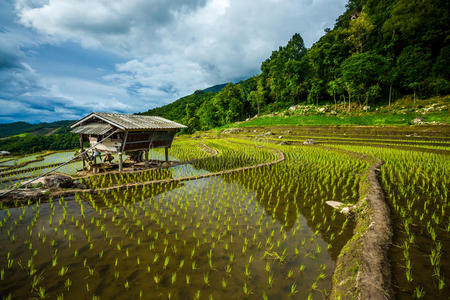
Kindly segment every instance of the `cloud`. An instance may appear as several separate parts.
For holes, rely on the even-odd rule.
[[[42,95],[49,99],[54,98],[65,103],[54,104],[70,110],[79,107],[79,111],[94,110],[112,110],[128,112],[144,111],[152,107],[160,106],[192,92],[215,84],[239,80],[258,73],[262,61],[281,45],[285,44],[296,31],[302,35],[308,47],[323,34],[323,28],[333,27],[334,21],[345,8],[346,0],[220,0],[120,0],[116,1],[102,0],[15,0],[16,21],[36,34],[40,43],[53,43],[62,45],[67,41],[79,43],[85,48],[114,53],[124,58],[124,62],[116,63],[113,72],[94,79],[73,78],[68,75],[61,78],[47,75],[38,81],[33,73],[24,69],[21,57],[14,57],[15,49],[0,46],[0,63],[2,57],[16,70],[9,73],[23,90],[40,86]],[[32,94],[38,96],[38,92]]]
[[[27,0],[16,1],[16,9],[19,20],[23,25],[36,29],[42,33],[62,39],[77,40],[87,46],[96,46],[111,47],[115,50],[124,53],[132,52],[135,47],[135,42],[152,40],[156,36],[159,29],[172,21],[175,14],[183,12],[189,12],[203,5],[206,0],[173,0],[169,1],[163,0],[120,0],[116,1],[100,0],[95,1],[83,0],[52,0],[40,5]]]

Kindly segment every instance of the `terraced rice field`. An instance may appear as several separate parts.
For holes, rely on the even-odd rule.
[[[397,299],[426,298],[446,299],[449,294],[450,267],[448,258],[450,223],[448,200],[450,138],[444,134],[433,138],[395,136],[384,140],[372,133],[342,137],[318,132],[296,134],[285,129],[264,135],[265,129],[251,130],[237,134],[209,135],[195,140],[185,137],[176,139],[171,150],[171,159],[186,162],[174,167],[129,173],[100,174],[79,179],[94,192],[80,191],[17,207],[3,208],[0,212],[0,295],[14,299],[33,298],[68,299],[86,298],[151,299],[321,299],[328,298],[334,285],[332,278],[340,252],[353,235],[356,219],[349,218],[324,203],[330,200],[351,204],[364,202],[364,174],[376,158],[383,160],[379,178],[390,209],[394,235],[389,255],[393,289]],[[315,138],[316,145],[301,145],[306,138]],[[150,156],[159,159],[163,154],[156,150]]]

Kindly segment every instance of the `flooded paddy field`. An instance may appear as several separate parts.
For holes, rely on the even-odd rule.
[[[316,138],[318,145],[278,145],[295,138],[287,135],[271,140],[251,137],[247,134],[209,136],[197,139],[177,138],[171,149],[171,160],[186,162],[176,166],[130,173],[100,174],[79,179],[91,190],[28,205],[4,208],[0,212],[0,294],[11,299],[38,298],[61,299],[137,299],[328,299],[333,288],[332,278],[339,255],[354,233],[356,219],[346,216],[324,202],[336,200],[347,205],[358,204],[365,196],[361,188],[363,177],[375,157],[383,160],[379,178],[390,210],[394,234],[389,257],[395,298],[428,297],[443,299],[448,295],[450,273],[448,257],[450,222],[448,200],[449,156],[444,154],[374,146],[328,143],[314,135],[303,134],[302,138]],[[163,158],[163,152],[155,150],[149,155],[155,159]],[[447,145],[439,145],[439,150],[448,151]],[[417,143],[417,147],[436,147]]]

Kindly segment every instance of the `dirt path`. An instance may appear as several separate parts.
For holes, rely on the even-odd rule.
[[[358,284],[361,299],[388,299],[392,298],[392,294],[390,267],[388,256],[388,250],[392,241],[392,232],[389,214],[389,209],[385,201],[384,193],[378,180],[379,169],[383,163],[380,159],[375,164],[371,165],[368,171],[368,180],[370,187],[367,197],[367,201],[370,212],[369,217],[371,222],[364,235],[362,254],[360,264],[360,274]]]
[[[385,200],[383,191],[378,179],[378,174],[383,161],[361,153],[320,145],[315,147],[345,153],[355,158],[365,160],[371,163],[370,167],[361,175],[360,188],[360,199],[357,204],[356,226],[352,237],[343,248],[338,258],[333,276],[333,286],[330,299],[340,298],[345,299],[393,299],[391,283],[390,263],[388,257],[388,251],[392,241],[392,233],[389,208]]]

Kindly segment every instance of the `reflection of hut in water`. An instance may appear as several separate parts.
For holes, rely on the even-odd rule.
[[[170,148],[174,137],[178,130],[187,126],[160,117],[111,113],[103,113],[93,112],[71,125],[72,131],[74,133],[80,134],[80,147],[83,152],[83,142],[88,141],[91,146],[97,145],[93,148],[101,153],[117,153],[119,160],[119,170],[123,170],[122,156],[125,152],[133,157],[139,157],[143,151],[145,156],[144,160],[147,167],[148,163],[148,153],[151,148],[165,148],[165,160],[168,161],[168,148]],[[85,159],[83,156],[83,169],[85,166]]]

